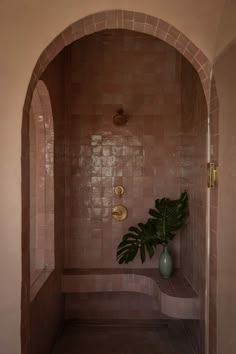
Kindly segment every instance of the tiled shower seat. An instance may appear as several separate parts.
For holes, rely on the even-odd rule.
[[[157,269],[123,269],[115,268],[113,269],[73,269],[65,270],[62,277],[62,292],[66,294],[75,293],[118,292],[116,291],[142,293],[157,298],[160,304],[160,309],[163,314],[173,318],[184,319],[199,319],[199,299],[189,283],[184,277],[181,271],[176,269],[173,275],[168,281],[161,278]]]

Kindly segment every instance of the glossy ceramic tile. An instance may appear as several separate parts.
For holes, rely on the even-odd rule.
[[[69,149],[66,158],[67,171],[66,186],[68,198],[66,207],[70,212],[67,218],[65,264],[67,268],[82,267],[117,267],[116,256],[116,247],[129,226],[147,220],[149,209],[154,206],[155,198],[167,195],[172,198],[178,196],[180,188],[180,177],[181,93],[181,57],[177,52],[162,42],[142,34],[119,31],[104,31],[73,43],[67,50],[68,65],[65,70],[69,84],[67,90],[67,104],[70,108],[70,112],[67,116],[68,123],[67,138]],[[118,204],[124,204],[128,210],[128,219],[121,223],[111,220],[111,209]],[[128,115],[128,123],[124,126],[118,127],[113,124],[112,117],[121,106]],[[178,236],[172,245],[177,267],[179,263],[179,241]],[[123,185],[126,191],[121,199],[115,197],[114,190],[115,185]],[[156,258],[151,262],[146,262],[145,267],[156,266]],[[128,266],[134,267],[141,265],[138,259]]]
[[[181,245],[180,249],[181,257],[181,268],[200,298],[201,304],[201,334],[199,351],[203,353],[204,343],[204,326],[205,316],[204,312],[205,276],[206,232],[206,203],[207,183],[206,154],[207,132],[207,107],[200,81],[197,74],[188,62],[182,61],[182,117],[181,124],[182,128],[181,149],[181,189],[189,192],[190,215],[187,226],[181,233]],[[189,329],[193,336],[196,337],[200,335],[199,328],[191,325]]]

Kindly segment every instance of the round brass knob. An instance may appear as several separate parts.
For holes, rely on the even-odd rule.
[[[126,219],[128,215],[128,211],[127,211],[126,207],[125,207],[122,205],[117,205],[119,206],[115,206],[112,210],[112,216],[114,220],[118,221],[122,221]]]
[[[125,191],[123,186],[116,186],[114,189],[115,194],[119,197],[120,197],[124,194],[124,190]]]

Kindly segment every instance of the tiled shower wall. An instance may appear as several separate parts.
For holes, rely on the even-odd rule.
[[[63,306],[63,299],[60,294],[59,275],[62,263],[63,233],[65,229],[64,267],[69,268],[110,268],[119,266],[115,258],[117,246],[129,226],[148,218],[148,209],[154,206],[154,200],[158,197],[167,196],[175,198],[179,195],[180,190],[187,189],[189,193],[191,214],[189,226],[184,233],[171,244],[176,266],[181,266],[187,278],[203,300],[205,238],[205,165],[206,111],[204,97],[198,77],[191,65],[174,49],[161,41],[145,35],[121,30],[99,32],[81,39],[65,49],[63,53],[48,68],[43,77],[51,96],[54,119],[55,141],[55,222],[56,248],[56,271],[45,285],[32,305],[31,320],[35,353],[42,353],[42,348],[37,331],[41,322],[45,323],[44,313],[53,313],[45,328],[45,344],[49,344],[60,322]],[[111,220],[111,208],[119,203],[128,207],[128,219],[121,223]],[[123,107],[129,118],[126,126],[120,127],[113,125],[112,118],[119,107]],[[94,304],[87,295],[79,296],[72,294],[68,303],[73,314],[80,301]],[[114,310],[113,303],[121,303],[121,296],[111,297],[104,295],[104,307],[108,312]],[[117,185],[124,185],[125,193],[121,200],[114,196],[113,189]],[[142,303],[147,305],[146,299],[140,296],[135,301],[132,297],[134,312]],[[145,267],[156,267],[158,263],[158,254],[152,261],[144,263]],[[140,267],[140,261],[136,260],[127,267]],[[125,304],[130,294],[123,294]],[[193,333],[194,326],[188,326]],[[151,313],[151,307],[145,313]],[[111,306],[107,306],[110,300]]]
[[[65,310],[65,319],[75,319],[73,318],[82,319],[107,319],[111,320],[124,319],[137,319],[141,320],[146,319],[148,320],[153,319],[167,318],[160,313],[160,306],[158,298],[152,297],[141,293],[129,292],[128,291],[122,292],[113,291],[111,292],[102,292],[78,294],[74,293],[68,294],[66,295]]]
[[[207,182],[207,153],[207,107],[200,79],[191,64],[183,58],[182,63],[182,110],[181,129],[182,133],[181,140],[181,190],[187,190],[189,195],[190,216],[188,220],[188,225],[181,234],[180,261],[182,271],[200,298],[201,306],[201,317],[200,326],[201,334],[200,343],[198,338],[197,346],[202,354],[204,351],[204,344],[203,340],[204,336],[205,304],[204,305],[205,291],[205,265],[206,243],[206,204]],[[198,328],[198,324],[193,321],[188,323],[188,327],[193,337],[197,338]]]
[[[146,35],[121,30],[110,30],[101,32],[81,39],[66,48],[65,82],[66,86],[66,184],[66,213],[65,268],[119,267],[116,261],[116,250],[122,236],[130,226],[147,220],[149,208],[153,207],[156,198],[166,196],[173,198],[178,197],[180,190],[181,114],[181,56],[177,51],[161,41]],[[128,218],[123,222],[112,221],[111,208],[118,204],[124,204],[128,210]],[[121,106],[128,115],[128,123],[124,126],[118,127],[113,124],[112,117]],[[171,246],[175,259],[175,265],[179,267],[179,250],[180,244],[178,236]],[[124,185],[125,193],[121,199],[114,196],[113,188],[117,185]],[[145,262],[144,267],[156,267],[158,263],[157,254],[151,262]],[[128,266],[135,267],[141,265],[138,258]]]
[[[32,100],[30,114],[30,195],[30,270],[31,286],[35,281],[39,275],[46,268],[52,270],[54,267],[54,180],[54,137],[53,118],[49,94],[44,82],[40,80],[35,88]],[[32,288],[31,290],[31,298],[32,296]]]
[[[42,78],[46,85],[50,95],[54,125],[54,210],[55,226],[55,269],[40,289],[35,298],[31,301],[30,308],[30,353],[35,354],[44,354],[49,352],[54,342],[59,329],[62,324],[63,319],[64,299],[61,293],[61,275],[63,264],[63,248],[64,226],[64,170],[63,166],[64,152],[64,98],[63,55],[59,55],[49,66],[45,72]],[[53,192],[49,185],[48,195]]]
[[[207,180],[206,158],[207,144],[207,107],[199,77],[190,63],[183,59],[182,62],[182,110],[181,129],[182,133],[181,140],[181,190],[188,190],[189,198],[190,215],[187,227],[181,234],[181,266],[184,273],[187,278],[191,283],[196,292],[199,293],[202,285],[202,280],[205,275],[205,261],[204,257],[205,253],[206,233],[206,202]]]

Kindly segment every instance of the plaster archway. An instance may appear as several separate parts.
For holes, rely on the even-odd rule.
[[[27,189],[28,173],[28,130],[29,110],[34,89],[38,81],[50,62],[54,59],[61,50],[72,42],[90,34],[107,29],[126,29],[147,34],[153,36],[162,40],[179,51],[193,66],[197,72],[201,81],[208,107],[208,114],[214,121],[214,126],[218,127],[219,106],[215,83],[211,73],[211,64],[209,60],[201,50],[189,39],[181,32],[173,26],[161,19],[141,13],[132,11],[114,10],[110,10],[93,14],[79,20],[68,27],[53,40],[43,52],[36,63],[28,88],[25,100],[23,112],[22,139],[22,170],[23,184],[22,203],[23,207],[22,230],[22,272],[23,276],[22,297],[22,333],[24,337],[27,332],[28,296],[28,278],[29,256],[27,246],[29,239],[29,212],[27,206],[29,206],[29,190]],[[214,230],[210,235],[211,238],[207,244],[207,256],[209,265],[211,259],[211,270],[215,266],[212,262],[216,261],[216,255],[212,258],[210,252],[210,243],[215,243],[217,219],[212,218],[209,230]],[[211,137],[212,157],[217,163],[218,160],[218,129],[217,127]],[[208,328],[211,328],[210,343],[215,341],[215,327],[212,315],[212,325],[207,323],[206,328],[208,333]],[[211,210],[217,207],[215,195],[218,192],[215,190],[211,199]],[[216,278],[214,277],[215,282],[211,280],[211,291],[214,293]],[[23,339],[22,344],[25,353],[27,346]],[[209,266],[206,272],[206,277],[209,278],[210,271]],[[214,306],[211,311],[213,314]],[[208,315],[206,318],[208,322]]]

